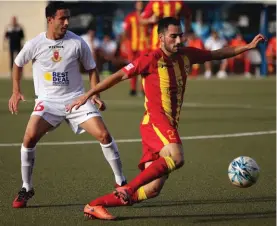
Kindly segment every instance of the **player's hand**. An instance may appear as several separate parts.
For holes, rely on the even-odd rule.
[[[248,44],[249,48],[249,49],[253,49],[257,47],[257,45],[261,42],[265,42],[267,41],[266,37],[261,34],[257,34],[259,35],[255,36],[251,43]]]
[[[97,104],[98,105],[98,109],[101,111],[105,111],[106,107],[105,102],[104,104],[104,100],[103,102],[99,97],[95,96],[93,96],[91,100],[91,101],[93,104]]]
[[[153,15],[153,16],[149,18],[149,23],[153,23],[151,24],[157,23],[159,18],[155,15]]]
[[[15,93],[14,92],[9,100],[9,110],[13,115],[14,113],[17,114],[18,112],[18,107],[19,101],[25,101],[25,99],[23,95],[19,92]]]
[[[80,108],[79,107],[86,103],[86,102],[88,99],[87,94],[86,96],[85,94],[81,96],[75,100],[70,104],[66,106],[66,111],[67,111],[71,112],[74,107],[75,107],[76,110]]]

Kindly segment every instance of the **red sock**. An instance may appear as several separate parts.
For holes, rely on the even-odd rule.
[[[245,63],[244,68],[245,72],[250,72],[251,63],[249,59],[245,58],[244,63]]]
[[[162,157],[160,157],[160,158],[154,161],[153,162],[152,164],[143,171],[129,183],[128,184],[131,188],[133,193],[140,187],[154,180],[163,176],[169,172],[169,170],[166,162],[164,158]]]
[[[137,77],[135,76],[131,78],[130,81],[131,90],[132,90],[136,91],[137,87],[136,88]]]
[[[123,204],[120,199],[116,197],[113,193],[112,193],[105,195],[96,199],[91,201],[89,204],[90,206],[94,206],[99,205],[107,207],[120,206],[126,205],[127,204]]]
[[[100,205],[105,207],[109,207],[124,206],[129,205],[127,204],[123,204],[120,199],[116,197],[113,193],[111,193],[100,197],[96,199],[91,201],[89,204],[91,206],[95,206]],[[137,202],[138,198],[138,196],[137,192],[135,192],[132,197],[132,202]]]

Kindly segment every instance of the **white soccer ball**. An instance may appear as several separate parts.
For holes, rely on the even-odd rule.
[[[256,183],[258,179],[259,175],[259,167],[255,161],[255,160],[249,157],[245,156],[242,156],[235,158],[230,164],[228,168],[228,175],[230,180],[232,184],[238,187],[245,188],[249,187]]]

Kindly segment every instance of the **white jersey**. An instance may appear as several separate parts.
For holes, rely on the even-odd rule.
[[[212,51],[217,50],[222,48],[227,44],[226,40],[221,38],[215,39],[213,37],[209,37],[206,41],[205,44],[205,48],[208,50]]]
[[[74,98],[84,93],[84,88],[79,63],[82,63],[86,70],[94,69],[96,66],[95,62],[92,57],[90,50],[88,46],[83,39],[72,32],[67,31],[64,37],[59,40],[51,40],[46,37],[46,31],[40,34],[25,44],[23,48],[17,56],[14,62],[18,67],[22,67],[32,59],[33,74],[35,93],[40,100],[45,100],[57,102],[63,102]]]

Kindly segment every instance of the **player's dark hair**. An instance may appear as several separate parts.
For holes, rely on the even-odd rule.
[[[66,2],[60,1],[53,1],[49,2],[45,9],[45,14],[46,18],[51,17],[55,17],[57,11],[63,9],[68,9],[68,6],[64,3]]]
[[[159,19],[158,26],[158,34],[162,33],[166,30],[167,30],[169,25],[181,26],[180,20],[177,19],[173,17],[166,17],[164,18],[160,20]]]

